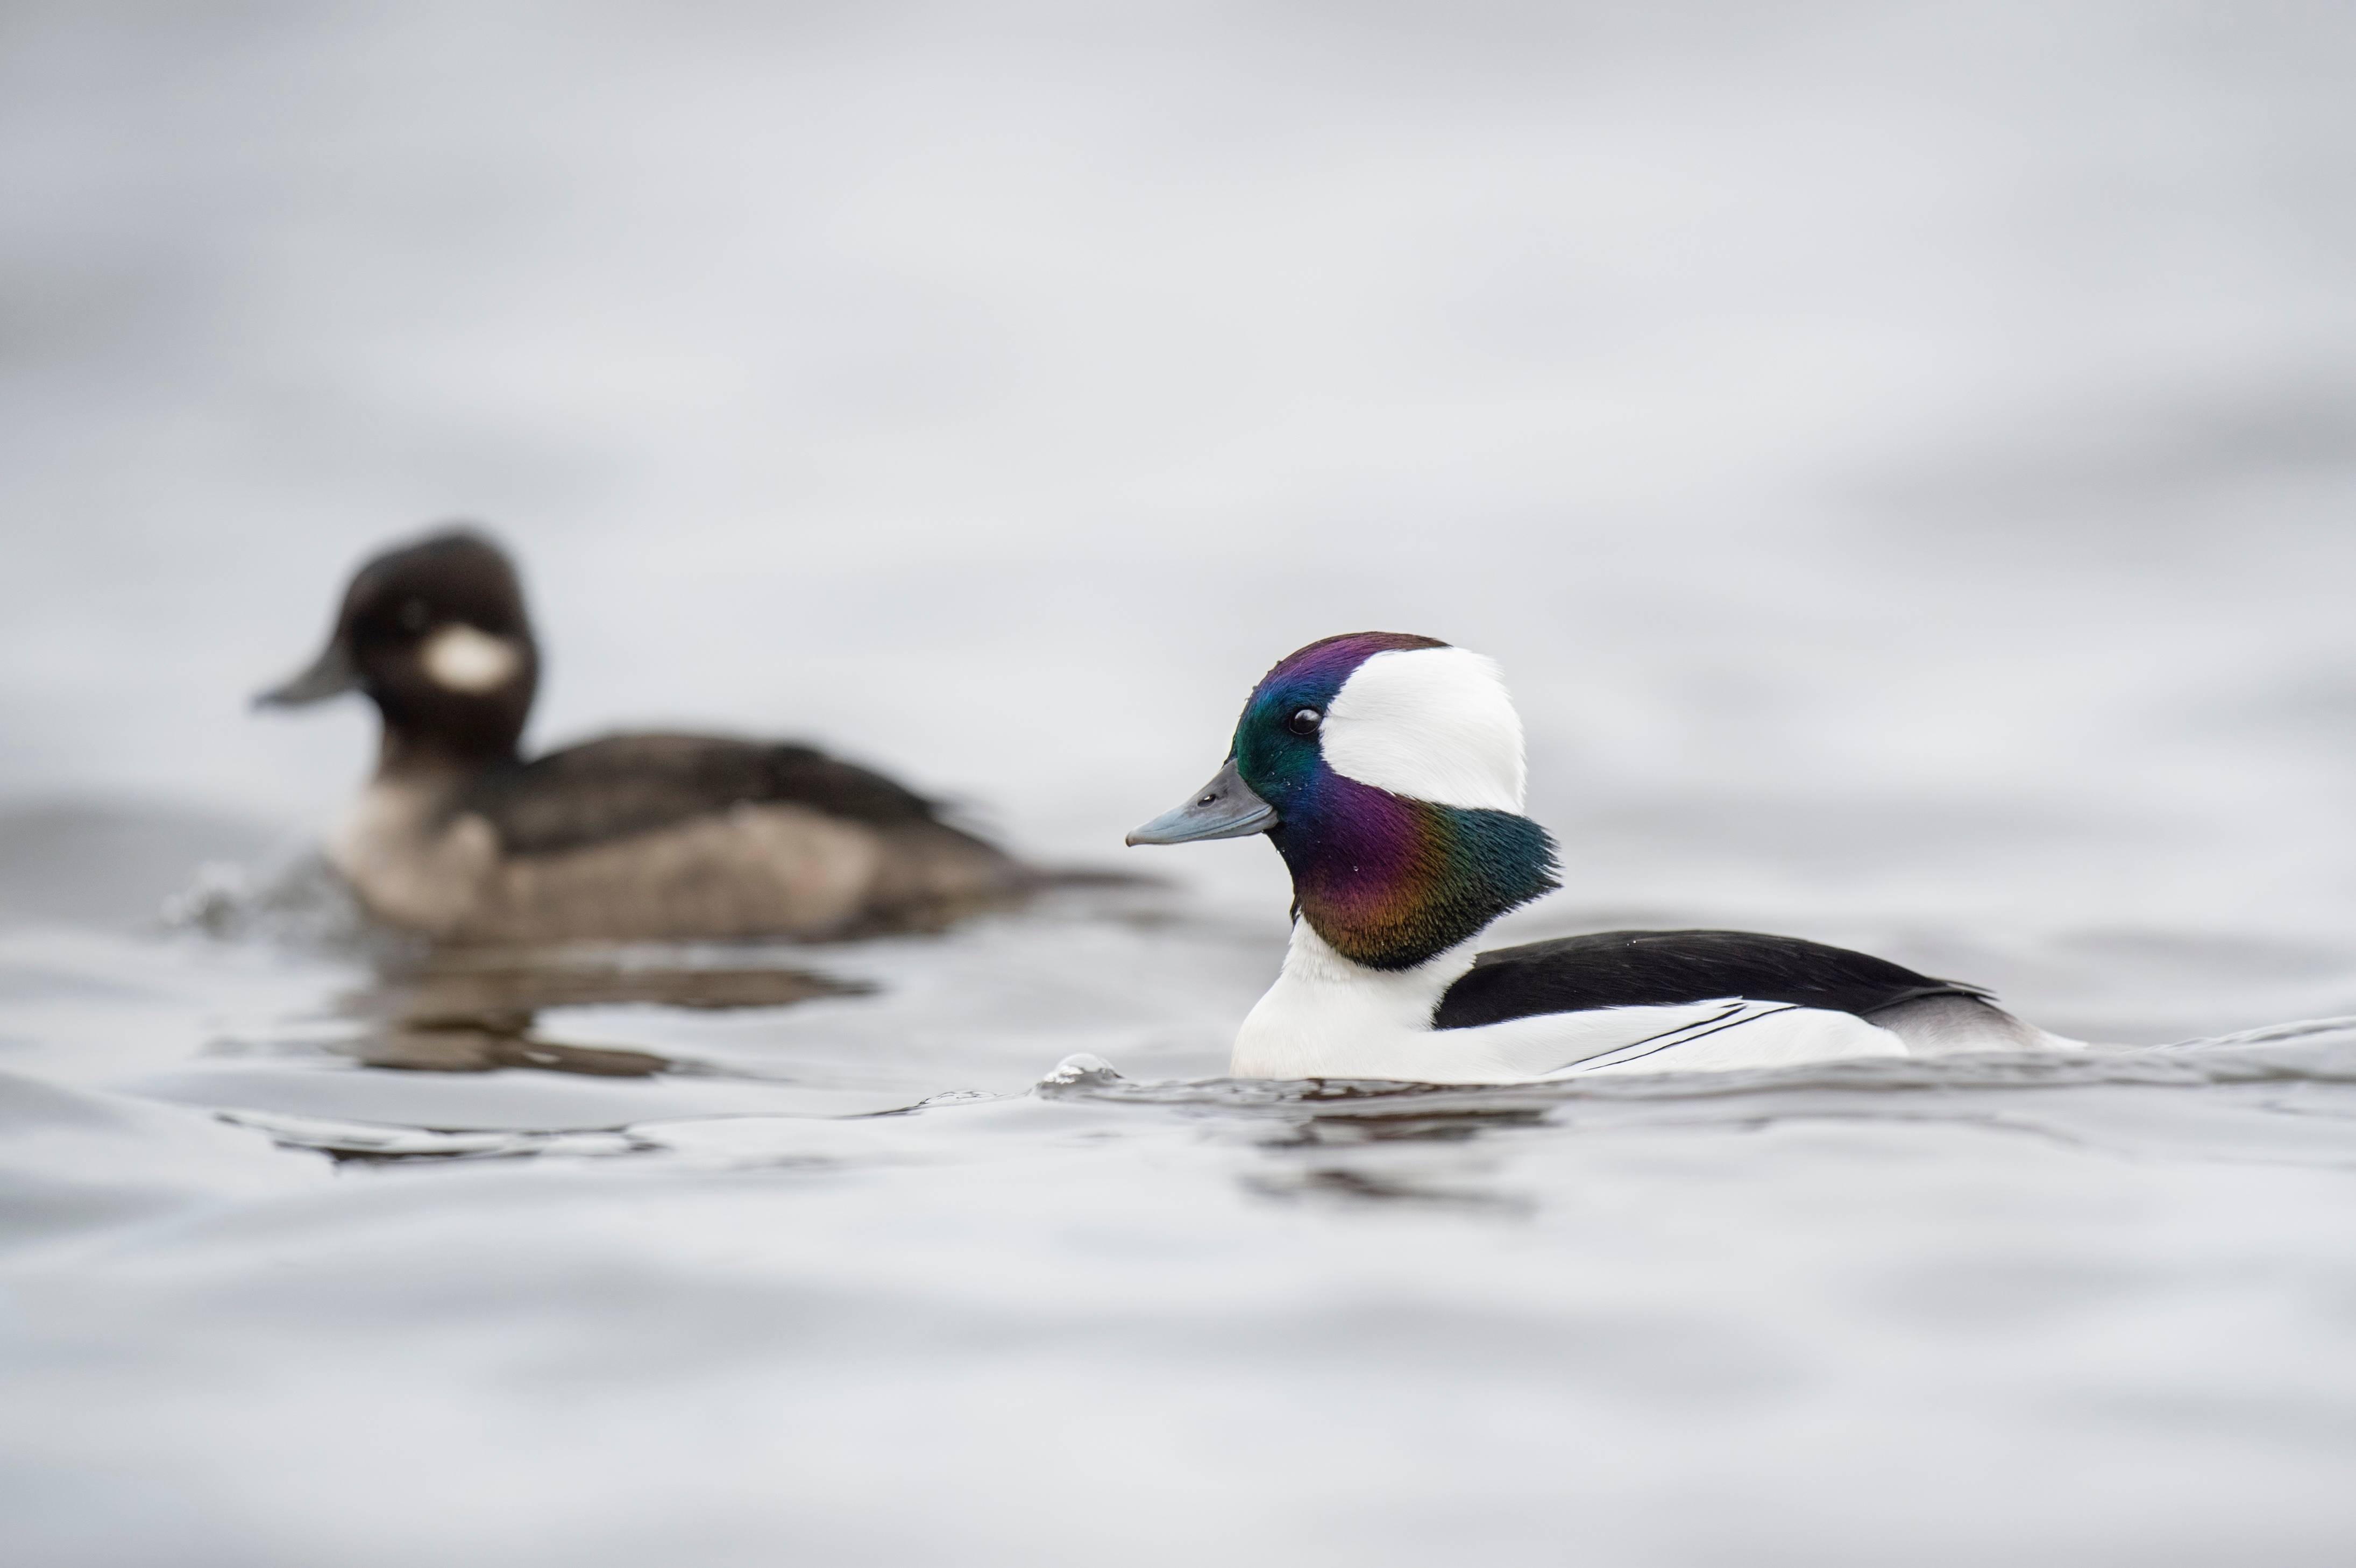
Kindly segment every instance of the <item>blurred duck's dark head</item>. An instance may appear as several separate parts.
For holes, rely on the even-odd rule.
[[[257,706],[302,706],[357,689],[377,704],[384,722],[384,767],[483,764],[513,757],[537,687],[538,659],[517,574],[504,552],[477,532],[456,527],[380,553],[361,567],[350,582],[327,647],[309,669],[256,698]]]

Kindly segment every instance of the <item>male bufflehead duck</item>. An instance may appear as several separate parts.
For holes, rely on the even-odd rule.
[[[1977,987],[1923,976],[1885,961],[1797,939],[1718,930],[1611,931],[1476,953],[1474,940],[1496,918],[1558,886],[1553,839],[1525,815],[1524,731],[1496,665],[1485,658],[1422,636],[1363,632],[1323,639],[1277,663],[1248,699],[1225,767],[1192,800],[1130,833],[1129,844],[1165,844],[1267,833],[1293,877],[1295,927],[1280,976],[1241,1026],[1229,1070],[1237,1076],[1291,1079],[1345,1077],[1433,1082],[1501,1082],[1589,1073],[1768,1066],[1822,1059],[2075,1046],[2014,1019]]]
[[[308,670],[256,699],[258,705],[302,705],[357,689],[377,704],[383,725],[379,768],[359,802],[327,845],[328,857],[375,917],[443,940],[528,942],[835,936],[923,924],[1015,890],[1027,871],[999,850],[942,822],[933,803],[889,779],[805,746],[678,734],[619,734],[522,761],[517,747],[535,692],[540,661],[515,568],[498,547],[472,531],[454,528],[379,554],[353,576],[326,649]]]

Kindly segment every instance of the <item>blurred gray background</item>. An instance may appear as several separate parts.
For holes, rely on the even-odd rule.
[[[316,831],[368,767],[368,716],[249,717],[245,696],[311,654],[349,567],[380,543],[453,516],[485,521],[520,553],[549,653],[538,745],[647,722],[812,736],[957,798],[1034,854],[1096,859],[1215,766],[1242,693],[1274,658],[1314,635],[1373,626],[1430,632],[1503,658],[1531,724],[1535,810],[1565,835],[1574,910],[1826,926],[1930,918],[1983,940],[2150,929],[2356,941],[2356,19],[2329,5],[1396,5],[89,4],[0,6],[0,789],[16,840],[49,844],[75,812],[201,820],[219,841]],[[1183,862],[1264,900],[1281,894],[1274,857],[1239,844]]]
[[[2036,1024],[2102,1041],[2158,1041],[2356,1010],[2356,7],[2136,3],[892,5],[0,0],[0,1559],[48,1568],[1120,1563],[1412,1563],[1721,1568],[2344,1563],[2356,1404],[2346,1034],[2286,1047],[1740,1079],[1623,1079],[1554,1100],[1344,1104],[1211,1088],[1041,1097],[1028,1086],[1077,1051],[1144,1081],[1211,1078],[1282,951],[1286,883],[1263,844],[1124,854],[1119,835],[1209,776],[1259,671],[1312,637],[1372,627],[1428,632],[1500,657],[1530,726],[1534,811],[1562,837],[1566,888],[1499,932],[1714,923],[1817,936],[1993,986]],[[156,930],[157,904],[209,858],[262,865],[317,834],[370,766],[366,711],[252,715],[247,697],[311,657],[356,562],[449,517],[479,519],[518,549],[547,645],[539,746],[647,723],[810,736],[951,797],[1039,859],[1151,867],[1187,891],[1060,900],[933,937],[755,953],[873,987],[792,1007],[552,1006],[545,1039],[668,1058],[657,1077],[363,1070],[389,993],[350,953]]]

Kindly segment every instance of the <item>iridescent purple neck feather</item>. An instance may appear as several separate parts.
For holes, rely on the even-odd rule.
[[[1280,822],[1268,832],[1293,876],[1296,913],[1344,958],[1384,971],[1410,968],[1469,940],[1500,915],[1556,887],[1554,843],[1538,824],[1511,811],[1444,805],[1400,795],[1343,775],[1325,762],[1317,736],[1294,733],[1286,721],[1304,708],[1323,714],[1358,667],[1378,653],[1448,647],[1433,639],[1394,633],[1356,633],[1322,639],[1280,661],[1255,689],[1237,728],[1233,754],[1244,781],[1277,811]]]

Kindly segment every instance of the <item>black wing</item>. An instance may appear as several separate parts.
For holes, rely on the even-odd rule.
[[[1720,930],[1605,931],[1483,952],[1441,998],[1433,1015],[1436,1029],[1472,1027],[1527,1016],[1607,1007],[1687,1004],[1728,996],[1864,1015],[1924,996],[1950,994],[1986,1000],[1987,993],[1976,986],[1927,977],[1884,960],[1800,939]]]
[[[882,828],[938,821],[935,803],[875,773],[835,758],[809,746],[680,735],[616,735],[582,744],[486,775],[471,783],[453,809],[487,817],[509,854],[548,854],[654,831],[742,804],[788,803]]]

